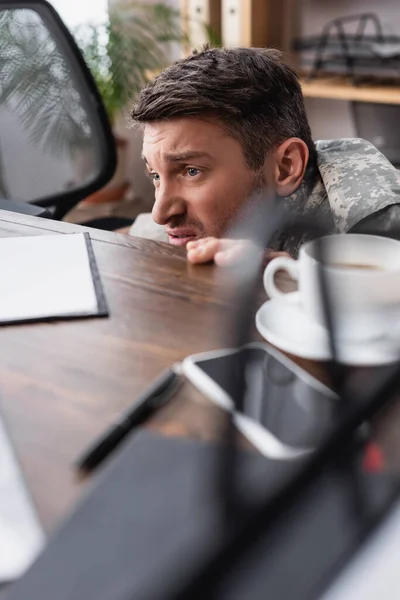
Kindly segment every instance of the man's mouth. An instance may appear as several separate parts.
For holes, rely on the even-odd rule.
[[[182,230],[176,230],[172,231],[167,231],[168,238],[171,245],[185,247],[188,242],[197,239],[197,235],[193,232]]]

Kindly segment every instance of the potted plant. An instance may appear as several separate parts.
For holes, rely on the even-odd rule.
[[[174,42],[181,43],[185,37],[182,32],[179,11],[162,3],[148,4],[141,2],[131,2],[128,7],[118,7],[111,12],[108,22],[101,25],[83,25],[74,32],[76,40],[93,75],[102,96],[111,123],[115,126],[118,118],[122,115],[137,94],[149,80],[151,73],[163,69],[168,63],[168,45]],[[128,184],[125,178],[127,140],[115,133],[118,156],[118,164],[117,171],[112,181],[104,188],[86,200],[87,203],[108,202],[122,198]]]

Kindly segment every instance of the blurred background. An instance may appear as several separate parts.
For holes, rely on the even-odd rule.
[[[147,177],[140,157],[141,135],[129,126],[129,106],[141,87],[168,63],[207,43],[230,46],[271,46],[281,49],[299,73],[314,139],[325,139],[360,136],[374,143],[396,167],[400,164],[400,135],[398,126],[400,110],[400,16],[398,0],[355,0],[350,4],[344,0],[169,0],[164,2],[119,0],[50,0],[77,40],[100,89],[113,127],[118,150],[118,170],[112,182],[104,189],[87,199],[67,215],[66,220],[78,222],[105,215],[117,215],[135,218],[138,213],[151,210],[154,189]]]

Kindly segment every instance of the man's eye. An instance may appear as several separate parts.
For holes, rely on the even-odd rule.
[[[156,182],[160,181],[160,176],[159,174],[154,172],[150,172],[149,175],[150,179],[154,182]]]
[[[194,177],[198,175],[201,172],[200,169],[194,168],[195,167],[190,167],[186,169],[186,171],[189,176],[190,177]]]

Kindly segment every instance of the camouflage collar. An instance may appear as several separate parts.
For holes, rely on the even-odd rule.
[[[316,142],[318,166],[318,173],[311,191],[304,180],[300,186],[292,195],[283,199],[285,208],[292,213],[313,216],[326,233],[346,233],[366,218],[394,204],[400,204],[400,174],[379,151],[367,141],[356,138]],[[285,250],[296,256],[300,246],[312,236],[306,231],[299,235],[286,231],[277,233],[272,242],[272,248]]]
[[[310,193],[304,180],[300,186],[292,195],[284,199],[285,207],[288,211],[303,215],[316,214],[324,203],[328,204],[333,221],[334,233],[346,233],[365,218],[380,211],[389,206],[400,203],[400,174],[392,165],[373,145],[366,141],[358,138],[336,140],[320,141],[316,142],[319,172],[315,183]]]
[[[335,225],[336,232],[341,233],[347,232],[365,218],[382,210],[394,204],[400,204],[400,178],[399,173],[387,159],[370,143],[365,140],[357,138],[336,140],[320,141],[316,143],[319,170],[326,192]]]

